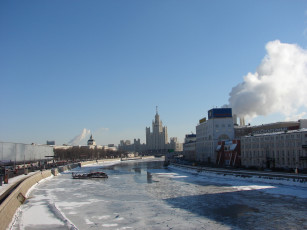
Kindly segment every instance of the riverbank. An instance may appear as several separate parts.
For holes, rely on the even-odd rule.
[[[264,172],[244,170],[235,170],[216,168],[206,167],[192,166],[172,163],[167,167],[173,168],[187,172],[202,175],[213,175],[216,177],[234,179],[240,179],[257,182],[262,182],[272,184],[279,184],[295,186],[307,187],[307,175],[284,173]]]
[[[47,170],[43,171],[39,171],[30,176],[23,179],[21,179],[20,183],[19,181],[13,186],[17,186],[6,198],[1,204],[0,207],[0,230],[5,230],[10,224],[18,208],[25,202],[26,198],[26,194],[31,187],[36,184],[40,182],[41,180],[46,178],[52,176],[51,170]]]

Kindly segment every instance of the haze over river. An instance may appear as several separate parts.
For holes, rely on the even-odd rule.
[[[307,229],[307,189],[303,186],[273,184],[268,181],[255,181],[243,178],[225,177],[210,173],[200,174],[181,170],[173,167],[163,168],[163,162],[160,158],[143,160],[107,163],[77,168],[72,172],[104,171],[109,175],[109,179],[72,179],[70,171],[40,183],[32,190],[26,203],[21,207],[16,216],[12,229],[99,229]]]

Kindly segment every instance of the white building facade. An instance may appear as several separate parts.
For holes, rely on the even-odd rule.
[[[208,120],[205,118],[201,119],[196,127],[196,160],[199,161],[209,163],[215,163],[217,154],[216,149],[219,141],[226,140],[232,140],[234,137],[234,127],[232,115],[232,108],[216,108],[208,111]]]
[[[307,169],[307,129],[298,129],[300,130],[295,130],[271,133],[260,134],[252,135],[241,137],[241,157],[242,165],[247,167],[268,168],[276,168]]]

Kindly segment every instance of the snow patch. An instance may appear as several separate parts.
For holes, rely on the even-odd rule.
[[[118,226],[118,224],[102,224],[103,227],[114,227]]]
[[[86,218],[85,221],[86,224],[91,225],[95,223]]]
[[[188,176],[179,175],[176,173],[154,173],[160,177],[164,177],[175,178],[184,178]]]

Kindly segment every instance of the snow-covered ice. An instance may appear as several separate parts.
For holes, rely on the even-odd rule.
[[[107,180],[96,179],[88,180],[76,180],[71,178],[71,172],[66,172],[43,183],[38,184],[31,192],[27,201],[17,212],[15,221],[10,229],[165,229],[300,229],[307,228],[307,195],[305,184],[288,181],[284,182],[267,180],[259,178],[244,178],[205,172],[197,173],[195,171],[171,166],[167,170],[162,167],[163,161],[151,159],[125,162],[108,162],[74,169],[75,172],[87,172],[93,170],[103,170],[110,176]]]

